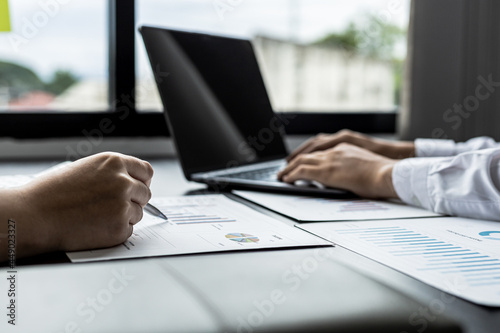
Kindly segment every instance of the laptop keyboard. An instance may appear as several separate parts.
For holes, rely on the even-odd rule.
[[[268,181],[277,181],[277,173],[283,168],[280,166],[275,166],[267,168],[259,169],[240,172],[224,175],[228,178],[241,179],[253,180]]]

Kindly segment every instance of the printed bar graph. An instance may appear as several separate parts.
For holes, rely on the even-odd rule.
[[[448,217],[429,219],[355,222],[317,223],[299,226],[303,229],[393,268],[442,290],[477,303],[492,306],[500,306],[500,238],[490,237],[497,234],[500,229],[500,223]]]
[[[360,211],[365,212],[380,211],[380,210],[384,211],[389,209],[388,207],[384,207],[372,201],[364,200],[358,200],[354,201],[349,201],[344,205],[341,206],[339,210],[340,213],[347,212],[358,212]],[[327,204],[332,201],[330,201],[325,199],[316,199],[319,200],[325,200],[325,202],[323,202]]]
[[[145,257],[198,253],[208,253],[226,251],[234,251],[256,249],[327,246],[331,248],[331,243],[280,222],[245,205],[232,200],[223,195],[204,195],[200,196],[164,197],[152,199],[152,203],[169,217],[168,221],[145,213],[141,222],[134,226],[133,234],[123,243],[114,247],[87,251],[67,252],[68,257],[74,262],[80,262]]]
[[[227,218],[215,215],[210,215],[200,214],[200,207],[193,205],[178,205],[174,206],[159,206],[158,208],[163,211],[168,218],[169,218],[169,222],[174,223],[177,225],[187,225],[200,224],[223,223],[236,222],[236,219]]]

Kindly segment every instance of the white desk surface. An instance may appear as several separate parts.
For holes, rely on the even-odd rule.
[[[16,327],[7,324],[5,305],[7,301],[6,267],[1,267],[0,302],[2,309],[0,332],[277,332],[310,332],[314,331],[365,332],[451,332],[458,331],[444,317],[461,326],[464,332],[497,332],[500,325],[500,310],[481,307],[447,295],[416,280],[343,248],[336,247],[327,253],[327,260],[319,260],[318,249],[284,250],[194,255],[117,261],[86,264],[71,264],[62,254],[38,257],[18,264],[18,314]],[[202,185],[186,182],[176,161],[172,159],[151,160],[155,173],[152,186],[153,196],[182,195],[189,191],[203,189]],[[36,173],[58,162],[14,162],[0,164],[0,175]],[[249,203],[248,205],[290,224],[294,222]],[[297,267],[305,269],[297,272]]]

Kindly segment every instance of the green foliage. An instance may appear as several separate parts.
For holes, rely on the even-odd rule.
[[[46,83],[33,71],[31,69],[12,63],[0,61],[0,87],[8,87],[13,98],[15,98],[32,91],[43,91],[51,93],[57,96],[63,92],[72,85],[78,81],[77,77],[69,71],[63,70],[57,70],[50,81]]]
[[[394,59],[392,63],[393,64],[394,72],[394,83],[395,87],[394,92],[394,100],[396,105],[400,105],[401,103],[401,97],[403,81],[404,67],[404,60],[398,59]]]
[[[14,95],[21,95],[27,92],[35,90],[43,90],[45,85],[43,81],[38,77],[38,75],[31,70],[25,67],[18,65],[10,63],[0,61],[0,87],[9,87]]]
[[[57,70],[54,74],[51,81],[45,85],[45,91],[52,93],[57,96],[63,92],[72,85],[78,81],[78,79],[75,75],[70,72],[66,70]]]
[[[359,32],[355,24],[351,22],[345,30],[340,33],[332,33],[317,41],[313,44],[320,45],[330,47],[336,47],[341,48],[349,52],[355,52],[359,48],[360,42],[360,37]]]
[[[373,58],[390,61],[394,69],[394,78],[395,88],[394,95],[395,104],[399,105],[401,92],[404,63],[403,59],[398,59],[395,53],[397,44],[403,41],[406,35],[406,31],[395,25],[384,21],[383,19],[374,15],[367,15],[359,21],[350,23],[344,30],[339,33],[331,33],[317,41],[313,44],[329,47],[334,47],[342,49],[352,54],[364,55]]]
[[[398,42],[404,40],[405,35],[405,31],[396,25],[386,22],[382,19],[374,15],[369,15],[356,22],[351,22],[344,30],[339,33],[332,33],[322,38],[313,44],[320,45],[338,47],[343,49],[351,53],[365,55],[374,58],[392,60],[395,56],[395,48]]]

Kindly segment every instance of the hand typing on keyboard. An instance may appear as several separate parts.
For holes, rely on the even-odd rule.
[[[344,189],[352,192],[363,197],[372,198],[398,198],[392,183],[392,170],[396,161],[350,144],[342,143],[330,149],[297,155],[289,163],[278,175],[279,179],[285,182],[292,184],[299,180],[306,181],[314,181],[329,187]]]

